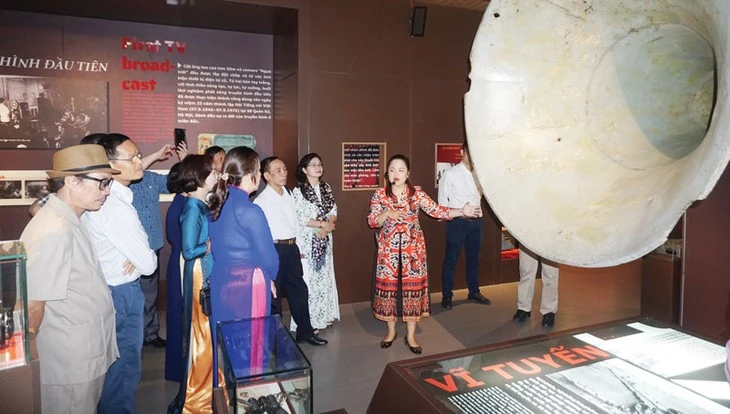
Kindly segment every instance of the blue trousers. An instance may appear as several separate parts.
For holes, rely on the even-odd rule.
[[[469,293],[479,294],[479,254],[483,237],[483,219],[468,219],[456,218],[451,221],[446,223],[446,247],[445,256],[442,269],[442,291],[444,299],[453,297],[454,275],[456,266],[459,255],[463,246],[465,247],[466,259],[466,276]]]
[[[141,377],[141,352],[143,341],[144,317],[144,296],[138,280],[118,286],[110,286],[114,306],[116,313],[116,331],[117,341],[120,357],[110,367],[107,373],[98,407],[98,414],[121,413],[135,413],[135,396]]]

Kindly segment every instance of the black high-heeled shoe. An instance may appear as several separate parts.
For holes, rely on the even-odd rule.
[[[380,347],[384,349],[387,348],[389,348],[397,337],[397,331],[396,333],[392,339],[390,341],[382,340],[380,344]]]
[[[411,352],[415,354],[421,354],[422,352],[422,347],[420,346],[415,347],[411,346],[409,342],[407,337],[404,337],[404,342]]]

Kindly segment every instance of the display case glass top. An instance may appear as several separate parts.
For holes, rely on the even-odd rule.
[[[235,413],[275,412],[280,414],[311,413],[313,405],[311,364],[287,330],[278,315],[224,322],[218,324],[218,339],[229,402]]]
[[[27,330],[26,255],[24,245],[19,241],[0,241],[0,370],[6,369],[30,363],[29,344]]]
[[[306,357],[289,334],[278,316],[267,316],[258,318],[221,322],[219,328],[221,343],[224,347],[234,375],[237,380],[241,380],[266,374],[276,374],[311,368],[310,364]]]
[[[430,400],[439,412],[471,413],[475,412],[552,413],[730,413],[730,385],[725,373],[727,356],[725,347],[685,332],[679,328],[643,318],[580,331],[528,340],[518,340],[508,344],[483,347],[393,364],[408,384]]]

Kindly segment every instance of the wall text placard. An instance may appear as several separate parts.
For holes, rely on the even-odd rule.
[[[343,176],[342,185],[343,191],[358,190],[367,190],[379,188],[382,184],[384,169],[386,146],[385,142],[343,142],[342,147]]]

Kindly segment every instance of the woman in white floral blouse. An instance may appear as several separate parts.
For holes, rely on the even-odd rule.
[[[339,306],[333,259],[333,239],[332,235],[337,217],[337,209],[331,186],[322,180],[323,164],[318,154],[311,153],[304,156],[299,163],[296,172],[298,185],[292,192],[296,207],[299,229],[297,239],[297,243],[303,257],[304,278],[309,290],[309,307],[312,326],[316,329],[323,329],[340,319]],[[292,330],[297,328],[292,320]]]

